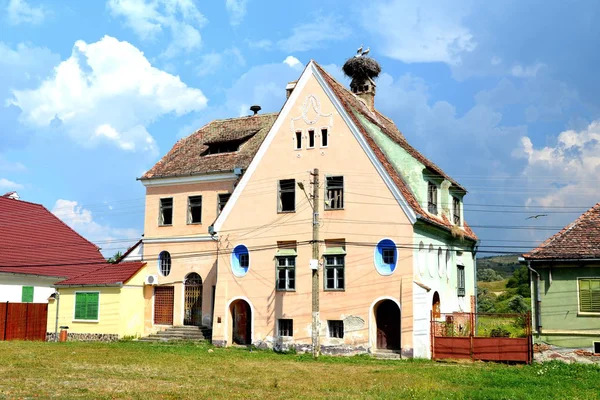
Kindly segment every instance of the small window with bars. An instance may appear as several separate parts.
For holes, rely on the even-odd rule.
[[[224,208],[226,204],[231,196],[231,193],[222,193],[218,195],[218,207],[217,214],[220,214]]]
[[[345,255],[329,255],[325,257],[325,290],[343,290],[345,287],[344,271],[345,269]]]
[[[428,212],[432,214],[437,214],[438,210],[437,201],[437,185],[431,182],[428,182]]]
[[[189,196],[188,199],[188,224],[200,224],[202,221],[202,196]]]
[[[460,296],[465,296],[465,267],[461,265],[457,265],[457,295]]]
[[[283,336],[292,337],[293,335],[293,320],[291,319],[278,319],[278,336]]]
[[[295,272],[296,256],[277,256],[277,291],[291,291],[295,290]]]
[[[584,279],[579,279],[579,308],[580,312],[585,313],[600,313],[600,278],[586,278]]]
[[[461,219],[460,200],[456,197],[452,196],[453,208],[453,222],[456,226],[461,224]]]
[[[326,185],[325,208],[327,210],[344,209],[344,176],[330,176],[326,178]]]
[[[164,226],[168,226],[172,225],[173,215],[173,198],[162,198],[160,200],[159,221],[159,225]]]
[[[327,320],[328,323],[329,337],[334,338],[343,338],[344,336],[344,324],[342,320]]]

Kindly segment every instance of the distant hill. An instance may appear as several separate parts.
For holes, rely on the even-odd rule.
[[[513,272],[521,266],[518,261],[518,255],[499,255],[497,256],[493,256],[487,257],[477,258],[477,269],[480,271],[487,268],[492,269],[505,278],[510,278],[513,274]]]

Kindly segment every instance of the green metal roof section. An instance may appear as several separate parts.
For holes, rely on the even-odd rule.
[[[276,254],[276,257],[284,257],[297,256],[297,253],[295,249],[279,249]]]
[[[343,247],[327,247],[323,255],[327,256],[328,255],[346,255],[346,252]]]
[[[403,179],[409,187],[419,204],[425,204],[425,196],[427,192],[426,182],[423,177],[423,172],[425,165],[418,161],[403,148],[386,135],[378,126],[372,123],[359,112],[353,109],[352,111],[375,142],[392,164],[394,169]]]

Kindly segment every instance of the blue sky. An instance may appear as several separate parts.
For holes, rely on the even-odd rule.
[[[362,43],[381,64],[383,72],[378,81],[376,107],[393,119],[410,142],[470,190],[465,205],[467,219],[481,238],[483,251],[515,251],[533,246],[599,201],[600,165],[600,82],[596,73],[599,62],[600,25],[596,24],[600,4],[594,1],[496,1],[312,1],[294,2],[247,0],[200,1],[186,0],[131,0],[85,1],[0,0],[0,191],[17,190],[23,199],[44,204],[85,236],[100,245],[109,256],[143,233],[144,187],[134,179],[152,166],[176,141],[212,119],[246,115],[251,104],[260,104],[265,112],[279,110],[285,98],[285,83],[298,77],[304,64],[313,58],[341,80],[340,66]],[[528,221],[526,216],[542,213],[549,216]]]

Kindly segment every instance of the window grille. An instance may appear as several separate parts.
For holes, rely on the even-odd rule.
[[[291,319],[278,319],[278,336],[285,336],[292,337],[293,335],[293,320]]]
[[[344,176],[332,176],[330,177],[326,177],[326,194],[325,209],[327,210],[344,209]]]
[[[160,253],[159,258],[159,267],[161,275],[166,276],[170,275],[171,267],[171,257],[169,252],[165,251],[164,251]]]
[[[328,320],[328,324],[329,336],[332,338],[343,338],[344,336],[344,324],[342,320]]]

